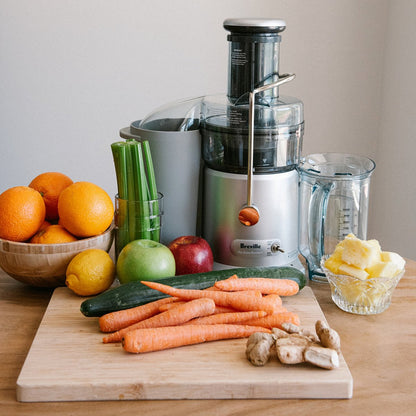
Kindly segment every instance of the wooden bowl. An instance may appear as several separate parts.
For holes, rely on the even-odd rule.
[[[56,287],[65,285],[65,275],[68,264],[75,255],[87,249],[94,248],[102,249],[108,252],[110,250],[113,240],[113,232],[114,226],[112,225],[104,233],[94,237],[87,238],[72,242],[60,244],[39,244],[15,242],[7,240],[0,239],[0,267],[11,277],[21,282],[32,286],[43,287]]]

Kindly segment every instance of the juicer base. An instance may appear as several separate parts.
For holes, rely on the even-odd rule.
[[[293,267],[305,274],[306,270],[302,263],[299,259],[296,259],[296,260],[292,262],[285,265],[280,266],[282,267]],[[228,265],[217,262],[214,261],[213,268],[214,271],[224,270],[236,268],[242,268],[242,266]]]
[[[246,193],[247,179],[246,175],[221,172],[206,168],[204,178],[203,231],[202,235],[209,243],[213,251],[214,259],[218,264],[227,265],[231,267],[255,267],[284,266],[297,263],[299,255],[298,245],[298,174],[296,170],[266,175],[256,174],[253,178],[253,205],[259,210],[259,220],[254,226],[247,226],[242,224],[239,219],[239,212],[246,202]]]

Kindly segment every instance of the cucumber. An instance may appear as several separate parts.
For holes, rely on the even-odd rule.
[[[282,267],[257,267],[237,268],[215,271],[170,277],[156,280],[158,282],[178,288],[195,289],[205,289],[213,285],[217,280],[224,280],[235,274],[240,278],[257,277],[289,279],[296,281],[301,289],[306,285],[306,279],[304,273],[293,267],[284,266]],[[137,281],[123,284],[82,302],[80,309],[85,316],[92,317],[98,317],[110,312],[127,309],[169,296],[150,288]]]

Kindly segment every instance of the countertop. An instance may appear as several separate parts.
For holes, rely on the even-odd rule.
[[[20,403],[16,399],[16,381],[53,291],[49,289],[33,288],[20,283],[11,278],[0,269],[0,315],[2,319],[2,340],[0,344],[0,406],[2,415],[82,415],[119,416],[136,414],[157,416],[190,415],[282,415],[286,414],[311,416],[328,414],[343,415],[416,415],[416,261],[407,260],[406,273],[395,290],[391,306],[384,312],[378,315],[366,316],[353,315],[342,311],[331,301],[329,284],[309,283],[330,325],[339,332],[342,342],[342,352],[352,374],[354,382],[353,399],[335,400],[252,400],[118,401],[88,402]]]

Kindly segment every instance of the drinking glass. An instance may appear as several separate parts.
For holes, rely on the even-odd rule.
[[[117,259],[122,249],[130,242],[139,239],[147,239],[160,242],[161,234],[163,210],[163,194],[158,193],[158,198],[153,200],[141,201],[128,200],[119,198],[118,193],[115,197],[115,254]]]

